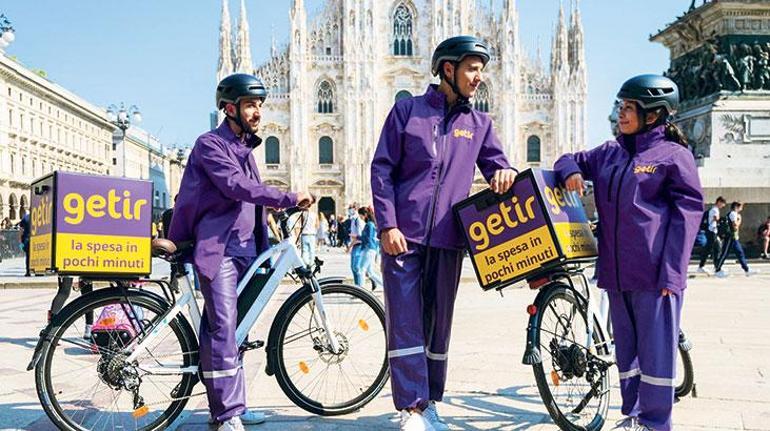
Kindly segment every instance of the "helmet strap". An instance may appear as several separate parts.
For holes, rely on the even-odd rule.
[[[226,118],[232,120],[241,130],[242,135],[248,133],[246,128],[244,125],[240,110],[240,101],[236,100],[233,104],[236,108],[236,115],[234,116],[228,115],[226,109],[225,112]]]
[[[443,79],[449,84],[450,88],[457,98],[456,99],[455,105],[465,105],[469,103],[469,99],[462,94],[457,84],[457,74],[459,62],[455,61],[451,61],[454,67],[451,81],[445,73],[443,69],[443,63],[442,66],[441,71]]]

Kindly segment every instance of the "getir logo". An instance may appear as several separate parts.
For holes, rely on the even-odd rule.
[[[651,174],[655,173],[657,169],[657,166],[651,165],[641,165],[635,167],[633,172],[635,173],[633,174],[638,174],[642,173]]]
[[[39,228],[46,225],[50,225],[52,221],[51,219],[52,213],[52,205],[49,196],[46,195],[40,200],[39,204],[31,209],[30,213],[31,235],[36,235]]]
[[[511,200],[508,206],[505,201],[499,204],[498,211],[488,215],[484,222],[478,221],[471,224],[468,229],[469,236],[475,241],[480,243],[475,247],[477,251],[485,250],[490,244],[491,237],[499,235],[504,231],[506,226],[509,228],[514,228],[521,224],[526,224],[535,218],[533,206],[535,202],[535,196],[526,197],[523,207],[515,195]]]
[[[570,192],[562,187],[551,188],[546,186],[544,190],[544,194],[553,214],[556,215],[560,214],[563,210],[563,208],[580,208],[582,204],[579,199],[577,193]]]
[[[62,204],[63,208],[67,214],[64,218],[65,222],[72,225],[77,225],[81,223],[87,215],[93,218],[101,218],[107,216],[115,220],[140,220],[141,208],[147,204],[147,199],[139,199],[132,202],[131,196],[131,192],[127,190],[123,191],[121,198],[114,189],[110,189],[106,197],[98,194],[94,194],[85,198],[79,193],[69,193],[65,195]]]
[[[465,139],[472,140],[473,138],[473,134],[470,130],[464,129],[454,129],[453,131],[453,135],[455,138],[462,137],[467,138]]]

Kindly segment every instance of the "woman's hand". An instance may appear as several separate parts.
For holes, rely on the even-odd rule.
[[[568,191],[577,191],[582,198],[584,191],[584,181],[583,177],[581,173],[574,173],[567,178],[565,182],[565,186]]]
[[[673,292],[670,290],[666,288],[663,288],[661,291],[661,296],[666,297],[664,296],[673,295]]]

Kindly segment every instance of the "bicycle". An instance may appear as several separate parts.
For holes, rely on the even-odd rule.
[[[603,427],[609,406],[610,380],[607,372],[614,364],[614,348],[611,324],[605,307],[600,308],[592,296],[589,283],[584,273],[586,266],[572,264],[561,266],[528,280],[530,288],[539,290],[536,299],[527,309],[529,316],[526,347],[522,363],[532,366],[540,395],[553,421],[563,430],[598,430]],[[691,392],[696,396],[693,365],[689,352],[693,347],[681,329],[678,343],[677,382],[674,395],[680,399]]]
[[[200,325],[201,313],[183,265],[175,265],[169,281],[142,279],[143,284],[158,285],[162,293],[131,287],[132,280],[108,279],[110,286],[76,299],[57,314],[42,332],[28,369],[34,368],[38,396],[47,415],[58,428],[66,430],[129,429],[152,431],[166,428],[181,414],[190,397],[206,393],[191,393],[200,380],[197,331]],[[242,352],[263,347],[262,341],[247,342],[248,331],[255,325],[287,273],[301,285],[280,307],[271,325],[266,346],[267,362],[265,373],[274,376],[286,396],[300,408],[318,415],[341,415],[358,410],[378,395],[389,377],[386,345],[384,309],[379,300],[367,291],[341,282],[339,278],[315,279],[322,263],[317,259],[314,268],[306,267],[290,238],[287,220],[300,209],[293,208],[277,214],[284,239],[257,258],[238,285],[238,322],[236,336]],[[78,324],[86,312],[93,312],[97,316],[108,306],[121,307],[131,324],[96,344],[94,339],[84,339]],[[174,263],[192,248],[190,243],[179,247],[167,240],[154,240],[153,254]]]

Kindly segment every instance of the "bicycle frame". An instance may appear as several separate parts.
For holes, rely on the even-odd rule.
[[[327,321],[322,299],[320,286],[305,265],[291,239],[287,238],[264,252],[252,263],[239,283],[237,289],[239,297],[264,263],[270,260],[273,272],[236,329],[236,341],[239,346],[245,341],[250,330],[260,317],[270,299],[275,293],[284,277],[293,270],[297,270],[302,275],[307,275],[314,297],[314,305],[317,311],[315,318],[320,318],[320,325],[328,334],[332,334],[334,330]],[[152,350],[160,341],[161,333],[175,317],[188,308],[194,330],[199,336],[201,316],[201,312],[195,299],[193,287],[185,273],[177,275],[181,296],[159,321],[154,323],[149,334],[137,344],[127,346],[132,352],[125,361],[129,363],[136,360],[142,352]],[[198,365],[181,368],[173,365],[164,365],[159,362],[157,367],[142,367],[143,370],[157,375],[174,375],[182,373],[198,373]],[[335,352],[341,351],[336,337],[327,337],[331,348]]]

